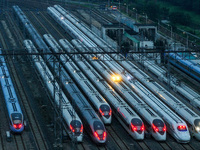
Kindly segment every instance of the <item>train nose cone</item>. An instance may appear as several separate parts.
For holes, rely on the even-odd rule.
[[[189,133],[187,132],[179,135],[179,140],[178,141],[182,143],[188,143],[190,141],[191,137]]]
[[[136,135],[135,138],[137,140],[143,140],[144,138],[144,132],[141,133]]]

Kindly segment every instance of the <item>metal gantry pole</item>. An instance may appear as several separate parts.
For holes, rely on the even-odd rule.
[[[63,145],[62,146],[63,132],[63,128],[62,124],[63,120],[62,121],[63,115],[63,108],[64,110],[62,99],[62,81],[61,66],[62,68],[61,61],[61,55],[59,55],[59,61],[58,59],[59,66],[58,75],[59,73],[58,77],[59,91],[59,111],[60,109],[59,114],[59,136],[58,134],[59,142],[59,149],[62,149]]]

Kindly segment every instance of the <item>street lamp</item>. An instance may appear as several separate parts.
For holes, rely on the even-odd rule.
[[[145,22],[147,25],[147,14],[145,13],[142,14],[145,15]]]
[[[137,9],[135,8],[133,8],[133,11],[135,11],[135,15],[136,17],[135,22],[137,22]]]
[[[124,3],[124,4],[126,8],[126,12],[128,15],[128,4]]]
[[[166,25],[170,26],[171,30],[171,41],[172,39],[172,26],[169,24]]]
[[[186,42],[186,48],[188,51],[188,34],[185,30],[183,33],[184,35],[185,33],[187,37]]]

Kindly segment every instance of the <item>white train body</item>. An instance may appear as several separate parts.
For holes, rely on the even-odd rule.
[[[78,66],[84,73],[92,82],[94,84],[98,87],[98,89],[106,98],[108,102],[109,102],[113,109],[113,112],[122,125],[126,130],[133,138],[137,140],[141,140],[144,139],[144,124],[142,120],[140,118],[124,100],[116,93],[106,81],[102,79],[100,75],[91,67],[83,57],[84,60],[82,61],[77,61],[76,63]],[[59,40],[59,41],[62,47],[68,52],[75,52],[75,51],[68,41],[64,39]]]
[[[65,63],[64,64],[65,68],[71,76],[73,76],[74,79],[87,96],[95,108],[98,113],[98,114],[104,123],[105,124],[111,124],[112,116],[112,111],[109,105],[106,101],[90,82],[79,69],[72,61],[67,55],[61,55],[60,58],[62,62],[67,62]],[[53,51],[58,53],[63,51],[62,50],[62,49],[55,40],[50,34],[45,34],[43,36],[45,40],[52,49]]]
[[[125,98],[127,103],[137,111],[146,121],[150,127],[149,130],[150,130],[153,137],[157,140],[162,141],[166,140],[166,133],[164,121],[145,103],[134,93],[124,84],[121,82],[118,84],[115,83],[111,81],[110,83],[115,89],[116,90],[121,93],[122,96],[123,94],[123,98]],[[111,73],[110,69],[103,65],[103,62],[99,61],[90,61],[90,62],[92,65],[98,72],[103,77],[108,80],[110,80],[112,75],[115,73]],[[153,127],[153,123],[155,120],[161,123],[162,125],[162,127],[160,127],[162,131],[159,130],[159,132],[154,132]],[[79,41],[73,40],[73,42],[72,42],[76,48],[80,50],[80,51],[83,50],[83,47],[81,42]]]
[[[200,126],[199,121],[200,123],[200,116],[198,115],[192,110],[175,97],[165,89],[157,83],[154,81],[146,74],[140,70],[134,65],[130,62],[122,62],[121,64],[136,78],[152,92],[158,97],[166,104],[178,114],[188,122],[191,127],[189,128],[193,136],[194,135],[199,141]]]
[[[152,72],[158,79],[166,83],[166,84],[170,83],[169,84],[173,89],[174,91],[179,93],[189,100],[189,101],[193,106],[198,108],[199,110],[200,108],[200,95],[189,87],[183,83],[179,84],[178,82],[179,82],[175,77],[171,78],[169,83],[167,76],[167,72],[155,63],[154,61],[150,60],[144,56],[141,58],[145,60],[140,60],[138,54],[134,54],[132,55],[134,59],[139,60],[140,64],[144,66],[146,70],[148,70]]]
[[[69,19],[71,23],[70,24],[74,26],[74,25],[78,27],[80,30],[77,31],[80,32],[82,31],[94,41],[102,48],[106,51],[113,51],[105,42],[96,36],[83,24],[77,19],[75,19],[75,17],[69,14],[69,13],[59,6],[53,6],[67,19],[65,20]],[[98,48],[95,48],[96,47],[98,46],[93,42],[90,40],[87,39],[89,38],[81,35],[83,34],[79,34],[79,40],[80,38],[82,42],[88,46],[89,44],[89,47],[94,47],[96,51],[102,52],[103,51]],[[96,68],[102,67],[97,65],[100,65],[95,62],[91,62],[94,66],[98,66]],[[76,31],[77,30],[75,30],[69,31],[75,35],[77,34]],[[103,72],[105,68],[103,66],[102,68],[104,69],[100,70],[99,71],[99,72]],[[69,28],[67,27],[64,28],[68,28],[64,30],[69,30]],[[120,91],[123,93],[124,93],[124,91]],[[189,135],[188,138],[189,139],[190,139]],[[105,73],[106,72],[102,73],[105,74]],[[188,142],[187,139],[186,142]]]
[[[0,64],[1,62],[0,71],[0,79],[1,85],[3,92],[6,105],[8,113],[9,119],[10,128],[12,132],[17,133],[21,133],[24,129],[24,117],[19,103],[18,98],[15,91],[10,75],[10,74],[5,61],[4,56],[0,56]],[[1,46],[0,49],[0,54],[2,53],[1,50]]]
[[[57,106],[59,109],[59,102],[61,98],[61,107],[65,108],[62,110],[63,116],[64,119],[67,125],[67,130],[68,134],[72,140],[76,140],[78,142],[82,142],[83,138],[83,125],[79,117],[73,108],[69,101],[65,95],[62,90],[60,90],[59,84],[55,81],[53,76],[51,72],[46,65],[42,57],[40,56],[32,55],[32,59],[33,59],[36,66],[37,70],[42,78],[52,98],[55,96],[55,99],[54,99]],[[30,40],[24,40],[24,45],[30,54],[31,53],[37,53],[37,50],[33,44]],[[59,94],[59,89],[61,94],[60,96]],[[54,96],[54,90],[56,91]],[[54,80],[54,84],[53,82]]]

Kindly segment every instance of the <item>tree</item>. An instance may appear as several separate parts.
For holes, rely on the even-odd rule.
[[[156,19],[154,18],[161,18],[159,17],[160,15],[160,6],[159,5],[154,3],[155,2],[150,1],[149,3],[148,1],[145,7],[145,11],[148,15],[148,17],[154,20]]]
[[[171,12],[169,17],[170,21],[174,24],[189,25],[190,25],[191,19],[191,17],[189,15],[182,12]]]

